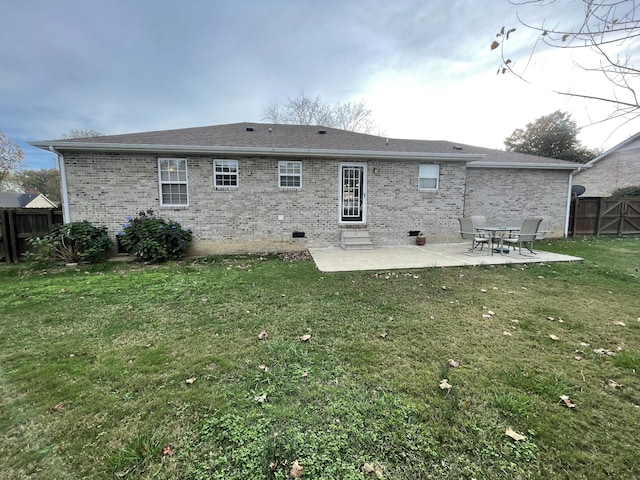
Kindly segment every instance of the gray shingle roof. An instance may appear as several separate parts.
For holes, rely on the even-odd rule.
[[[73,139],[32,142],[34,146],[45,148],[52,146],[60,151],[98,149],[107,151],[116,146],[121,150],[126,147],[135,150],[144,148],[148,151],[155,146],[161,152],[163,147],[172,147],[171,151],[177,151],[181,148],[243,148],[255,149],[255,152],[286,149],[301,153],[316,151],[329,152],[333,151],[376,152],[387,154],[398,153],[434,154],[471,161],[470,166],[490,166],[494,164],[512,164],[533,167],[537,166],[549,168],[578,168],[575,163],[535,156],[442,141],[399,139],[353,132],[320,126],[253,123],[239,123],[200,127]]]
[[[7,192],[0,192],[0,208],[21,208],[27,205],[40,194],[13,193]]]

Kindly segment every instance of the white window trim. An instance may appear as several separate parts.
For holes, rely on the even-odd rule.
[[[278,177],[277,175],[278,188],[282,190],[301,190],[303,185],[302,172],[302,161],[279,161],[278,164]],[[287,164],[298,164],[300,168],[300,174],[281,173],[281,167]],[[292,177],[290,176],[299,177],[300,181],[300,186],[282,186],[282,178],[285,177]]]
[[[439,179],[440,175],[440,164],[419,164],[418,181],[418,190],[425,192],[435,192],[439,190],[440,183]],[[435,179],[436,183],[435,188],[420,188],[421,179]],[[424,170],[430,170],[428,175],[423,176]],[[435,177],[433,174],[431,173],[435,173]]]
[[[213,159],[213,185],[216,190],[237,190],[239,187],[239,164],[238,160],[234,159]],[[219,162],[230,162],[235,164],[235,174],[223,174],[226,175],[235,175],[236,185],[217,185],[216,180],[216,164]]]
[[[159,157],[157,160],[157,169],[159,193],[159,204],[161,207],[165,207],[184,208],[189,206],[188,172],[188,164],[186,158],[179,158]],[[185,181],[163,181],[161,175],[161,162],[168,160],[176,160],[184,162],[185,168]],[[163,185],[186,185],[186,190],[187,198],[185,204],[168,204],[164,203],[162,189]]]

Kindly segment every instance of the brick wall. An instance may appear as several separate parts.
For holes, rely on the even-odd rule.
[[[157,156],[137,154],[65,153],[71,221],[86,220],[94,224],[106,226],[113,238],[121,230],[126,217],[151,208],[164,218],[177,221],[194,232],[193,254],[280,251],[339,245],[342,228],[353,228],[339,223],[339,165],[347,161],[320,159],[302,159],[302,187],[299,191],[278,189],[277,158],[239,158],[239,187],[235,190],[216,190],[213,186],[213,156],[187,156],[189,204],[186,208],[160,207],[157,174]],[[459,240],[458,218],[463,215],[482,214],[499,223],[520,222],[525,215],[533,214],[551,217],[554,233],[563,234],[568,174],[564,172],[526,170],[466,169],[464,162],[440,162],[440,189],[436,192],[421,192],[417,189],[419,161],[371,161],[363,162],[367,168],[367,227],[375,245],[415,244],[415,239],[407,234],[412,230],[423,231],[431,244]],[[294,231],[305,232],[305,238],[291,238]]]
[[[598,162],[591,168],[583,171],[575,175],[574,180],[574,184],[578,184],[586,187],[585,196],[594,197],[605,197],[610,196],[616,189],[633,186],[640,185],[640,149],[633,149],[631,150],[616,152],[604,158]]]
[[[184,208],[161,208],[158,201],[157,159],[155,155],[83,153],[66,153],[65,160],[68,181],[69,203],[72,221],[83,220],[106,226],[114,237],[121,229],[127,215],[135,215],[140,210],[154,209],[161,217],[177,221],[194,232],[194,251],[201,253],[302,249],[312,246],[340,245],[341,229],[350,227],[339,225],[338,196],[339,160],[307,159],[302,161],[302,190],[281,190],[277,184],[277,158],[239,158],[239,188],[235,190],[216,190],[213,186],[213,157],[188,156],[188,186],[190,207]],[[418,161],[373,161],[364,162],[367,167],[367,225],[375,245],[413,244],[415,240],[407,235],[410,230],[421,230],[433,241],[446,241],[457,236],[457,218],[462,214],[465,168],[462,162],[442,163],[440,167],[440,188],[438,192],[418,192]],[[305,232],[306,238],[292,239],[292,231]]]
[[[566,215],[569,172],[560,170],[496,169],[476,168],[467,168],[467,179],[466,202],[464,216],[485,215],[489,223],[504,225],[520,225],[526,216],[541,216],[550,220],[548,237],[563,236]]]

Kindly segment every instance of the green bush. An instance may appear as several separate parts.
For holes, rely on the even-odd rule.
[[[174,221],[168,221],[156,216],[152,210],[139,212],[137,217],[127,217],[128,224],[123,225],[123,230],[119,235],[121,245],[127,253],[134,255],[145,261],[158,262],[183,258],[191,243],[193,233],[187,229],[183,229],[179,223]]]
[[[614,198],[634,197],[634,199],[640,196],[640,185],[631,186],[620,188],[613,192],[610,196]]]
[[[106,253],[114,246],[108,235],[106,227],[96,227],[85,221],[58,225],[54,226],[49,234],[43,237],[29,238],[28,243],[32,247],[25,255],[25,259],[30,262],[42,264],[51,263],[68,263],[87,262],[94,263],[104,259]]]

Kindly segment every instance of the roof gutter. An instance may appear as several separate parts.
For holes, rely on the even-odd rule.
[[[505,168],[528,169],[540,169],[563,170],[571,170],[575,171],[581,167],[578,165],[551,163],[530,163],[508,162],[491,162],[473,161],[467,164],[467,168]]]
[[[57,155],[61,178],[62,199],[63,215],[63,223],[70,223],[70,213],[66,170],[64,156],[59,152],[52,146],[48,146],[49,150],[53,153]]]
[[[79,151],[141,152],[150,153],[193,154],[217,154],[292,157],[308,157],[355,158],[380,159],[416,160],[442,160],[467,162],[485,158],[486,154],[437,153],[421,152],[380,151],[336,149],[310,149],[216,146],[196,146],[141,144],[92,143],[70,142],[57,142],[55,146],[56,150]],[[30,142],[34,147],[53,149],[55,147],[45,142]]]

